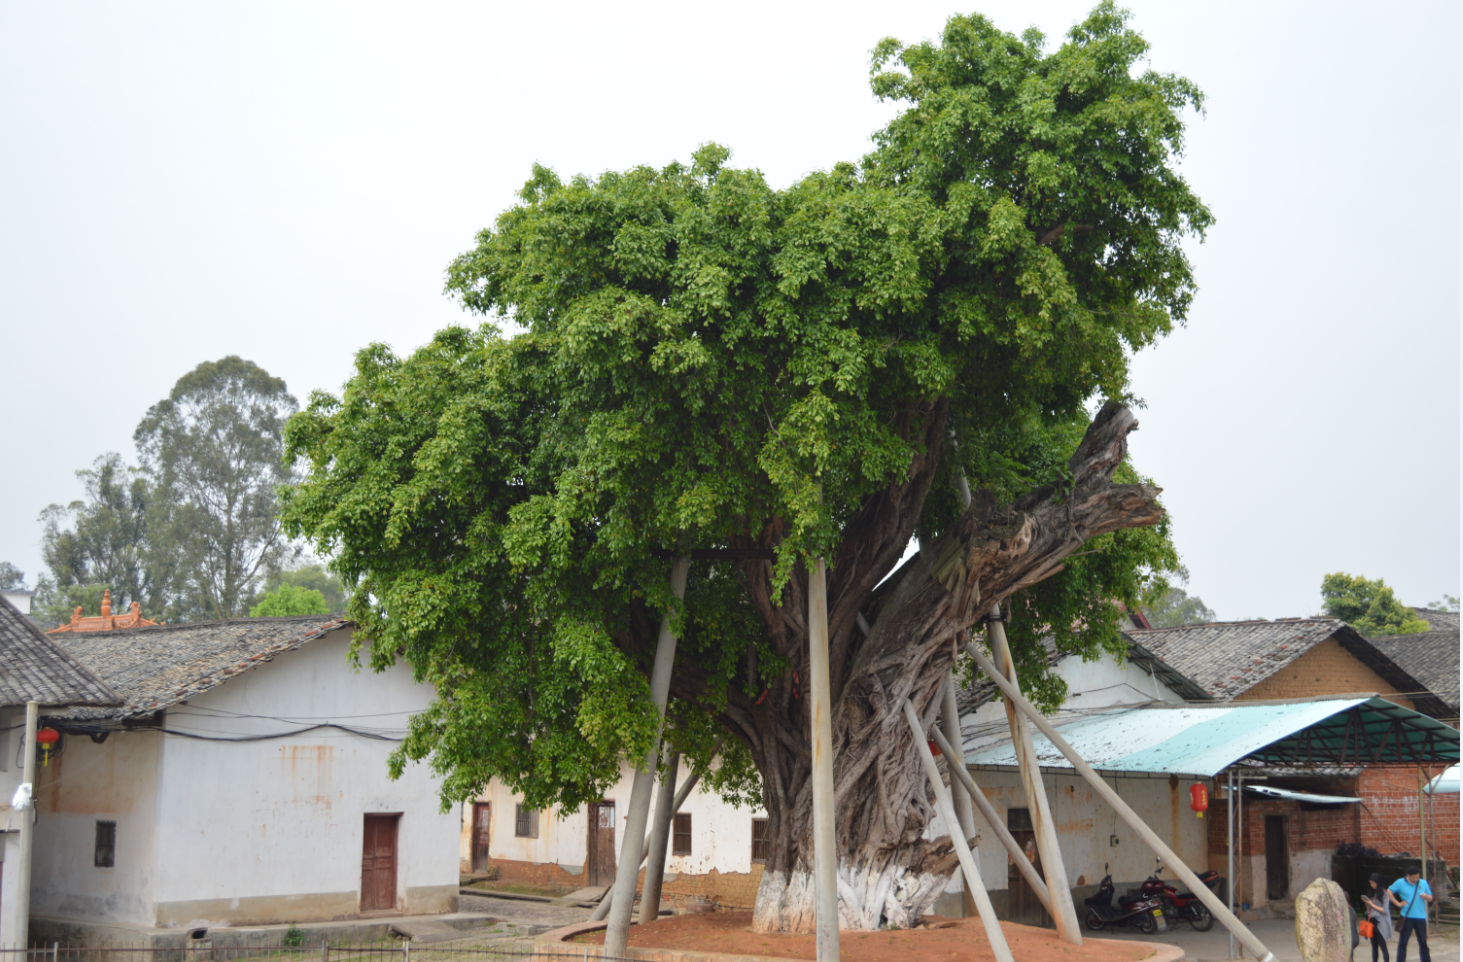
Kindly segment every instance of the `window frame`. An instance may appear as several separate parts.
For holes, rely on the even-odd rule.
[[[113,820],[99,820],[95,821],[94,852],[94,867],[101,868],[115,868],[116,839],[117,835],[117,822]]]
[[[754,818],[752,820],[751,851],[751,858],[752,864],[766,864],[769,856],[771,839],[767,829],[769,822],[767,818]],[[758,851],[759,842],[763,849],[763,855],[759,858]],[[762,826],[761,839],[759,836],[758,826]]]
[[[531,838],[535,839],[539,837],[539,811],[528,808],[521,803],[516,803],[515,814],[515,838]]]
[[[673,819],[671,838],[671,856],[688,856],[693,853],[692,830],[692,817],[690,813],[675,813]],[[684,839],[684,847],[682,847],[681,839]]]

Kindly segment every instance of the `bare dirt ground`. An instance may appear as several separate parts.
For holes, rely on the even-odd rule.
[[[751,912],[717,912],[701,915],[682,915],[630,928],[631,946],[756,955],[802,960],[816,959],[814,935],[764,935],[751,931]],[[979,919],[941,919],[927,916],[924,925],[910,930],[862,932],[845,931],[840,934],[840,955],[843,962],[991,962],[995,959]],[[1001,925],[1014,954],[1023,962],[1137,962],[1154,954],[1152,944],[1089,940],[1081,948],[1060,942],[1053,931],[1006,922]],[[578,936],[574,942],[603,944],[603,931]]]

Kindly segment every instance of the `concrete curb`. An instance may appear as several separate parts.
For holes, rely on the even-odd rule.
[[[631,946],[627,948],[627,957],[646,962],[797,962],[783,957],[746,955],[710,952],[696,952],[666,949],[645,949]],[[562,944],[581,934],[607,928],[607,921],[587,921],[558,928],[535,937],[533,960],[545,960],[566,954]],[[1187,956],[1181,947],[1168,943],[1127,940],[1103,940],[1121,942],[1154,950],[1153,954],[1146,957],[1142,962],[1185,962]],[[573,951],[585,960],[602,958],[603,946],[593,945],[575,946]]]

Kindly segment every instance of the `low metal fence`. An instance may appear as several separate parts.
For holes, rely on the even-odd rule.
[[[0,949],[0,962],[592,962],[634,962],[638,960],[602,956],[602,947],[595,945],[552,947],[509,946],[469,947],[402,941],[395,944],[240,947],[191,944],[127,948],[76,947],[56,943],[24,949]]]

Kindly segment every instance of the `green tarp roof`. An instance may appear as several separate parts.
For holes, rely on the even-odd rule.
[[[1351,767],[1372,764],[1458,762],[1459,731],[1437,720],[1373,696],[1358,696],[1285,702],[1154,705],[1105,712],[1056,726],[1062,735],[1095,770],[1212,776],[1237,763],[1281,767]],[[967,750],[966,764],[981,766],[1016,766],[1016,760],[1009,740],[989,747]],[[1034,747],[1041,766],[1055,768],[1072,767],[1045,737],[1033,733]]]

